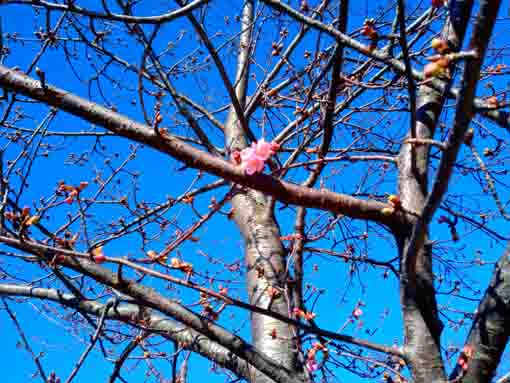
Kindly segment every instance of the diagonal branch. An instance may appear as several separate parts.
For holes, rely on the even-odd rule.
[[[142,76],[145,71],[143,70],[146,56],[149,56],[160,77],[165,89],[169,92],[180,114],[185,118],[189,125],[206,148],[212,153],[218,155],[218,151],[210,141],[208,137],[201,128],[196,120],[185,106],[181,102],[178,93],[165,72],[153,48],[153,42],[158,32],[158,25],[154,30],[149,38],[146,35],[144,31],[139,25],[135,24],[132,26],[126,22],[128,30],[139,35],[140,40],[144,45],[144,52],[142,64],[140,66],[140,70],[139,75]],[[131,12],[130,7],[118,1],[126,12]],[[154,124],[157,130],[157,123]]]
[[[448,149],[443,152],[439,166],[432,189],[427,198],[424,210],[422,215],[422,219],[427,222],[431,219],[447,190],[450,178],[452,174],[454,164],[473,114],[473,101],[475,97],[476,88],[480,75],[480,71],[491,36],[501,2],[500,0],[486,0],[481,2],[480,7],[480,11],[475,29],[470,44],[472,48],[476,50],[477,57],[466,61],[461,91],[457,102],[455,118],[453,130],[448,139]]]
[[[312,171],[302,185],[311,188],[317,181],[326,164],[324,158],[329,150],[333,135],[333,130],[334,126],[333,121],[335,115],[337,103],[337,94],[341,79],[340,75],[343,67],[344,51],[344,45],[337,43],[332,60],[332,65],[331,78],[326,103],[325,111],[320,118],[320,122],[323,135],[318,155],[319,159],[319,163]],[[303,281],[304,277],[303,262],[303,255],[305,243],[305,221],[307,212],[305,207],[300,207],[297,211],[294,226],[299,237],[295,242],[294,253],[294,306],[300,309],[304,309],[303,294]],[[339,7],[339,16],[338,27],[340,31],[345,32],[347,28],[349,0],[341,0]]]
[[[135,326],[141,326],[135,319],[145,317],[147,326],[146,331],[155,332],[164,337],[179,343],[185,348],[201,355],[230,370],[240,377],[248,378],[248,366],[245,361],[232,355],[228,349],[210,340],[196,331],[177,322],[152,312],[147,316],[147,312],[140,306],[133,304],[121,304],[107,308],[106,305],[95,300],[89,300],[70,294],[63,293],[59,290],[9,284],[0,284],[0,296],[27,297],[51,301],[63,306],[81,311],[99,317],[104,312],[106,319],[120,321]]]
[[[40,355],[35,355],[29,343],[19,322],[14,312],[10,308],[5,299],[2,298],[2,302],[7,313],[13,322],[15,326],[22,341],[24,348],[29,352],[37,367],[40,376],[44,383],[47,381],[47,378],[40,360]]]
[[[54,87],[49,84],[43,89],[38,81],[19,72],[0,65],[0,86],[68,112],[87,121],[101,126],[121,136],[146,144],[183,162],[188,166],[209,172],[230,181],[268,194],[285,203],[320,209],[361,219],[367,219],[390,226],[398,224],[400,216],[385,216],[382,211],[388,205],[372,200],[363,200],[347,195],[326,190],[320,190],[309,188],[286,182],[264,174],[253,176],[246,175],[241,168],[220,158],[213,156],[170,136],[160,137],[152,128],[132,120],[125,116],[61,89]]]
[[[216,50],[204,29],[193,15],[192,13],[188,13],[187,16],[195,30],[206,47],[213,60],[231,100],[233,108],[235,111],[237,120],[244,132],[251,141],[257,140],[248,125],[247,121],[244,114],[244,101],[247,85],[240,88],[244,88],[243,95],[237,95],[239,87],[235,88],[229,79],[224,65]],[[252,25],[243,25],[243,28],[251,31]],[[175,0],[180,6],[184,6],[184,1],[180,0]],[[249,53],[251,49],[249,44],[245,49]],[[245,66],[244,70],[248,70]]]
[[[406,21],[405,8],[405,4],[404,0],[398,0],[397,18],[398,18],[400,32],[399,39],[402,51],[402,54],[405,66],[405,73],[407,80],[408,93],[409,97],[410,115],[411,137],[416,138],[416,87],[414,79],[412,75],[412,69],[411,60],[409,54],[409,49],[407,41],[405,19]]]
[[[264,3],[279,11],[288,15],[296,20],[316,29],[326,33],[341,43],[364,55],[387,65],[399,74],[406,74],[406,64],[386,53],[381,49],[377,49],[373,50],[368,46],[361,43],[355,39],[339,31],[331,25],[327,24],[301,13],[292,7],[284,3],[280,0],[260,0]],[[460,92],[460,89],[450,89],[445,85],[443,81],[435,79],[431,80],[428,80],[429,85],[438,91],[443,92],[447,90],[448,97],[457,98]],[[489,111],[482,114],[496,123],[500,124],[504,127],[508,128],[510,119],[505,112]],[[486,102],[478,98],[473,98],[473,102],[476,109],[489,109]],[[426,79],[422,71],[410,70],[409,72],[416,81],[423,81]],[[459,0],[452,3],[463,3],[463,0]]]
[[[174,300],[166,298],[152,289],[130,280],[121,278],[117,274],[90,261],[75,257],[65,257],[61,264],[85,275],[104,285],[109,286],[120,292],[129,296],[142,306],[156,310],[173,318],[177,321],[203,335],[212,341],[230,350],[230,353],[246,361],[263,374],[270,377],[277,383],[297,383],[301,381],[287,369],[255,348],[243,339],[210,320],[193,312]],[[49,263],[56,254],[47,250],[42,246],[29,242],[15,240],[11,245],[28,253],[37,255]]]
[[[105,323],[106,317],[106,313],[113,304],[113,302],[108,302],[103,309],[98,322],[96,330],[94,334],[91,339],[89,344],[79,359],[69,376],[64,383],[71,383],[72,381],[79,371],[85,360],[94,347],[100,336],[103,330]]]
[[[442,381],[446,380],[440,347],[440,337],[443,326],[438,317],[432,259],[432,249],[428,241],[428,220],[421,220],[419,217],[427,203],[429,156],[429,145],[417,147],[406,143],[402,145],[399,157],[399,188],[403,208],[416,214],[409,218],[414,230],[405,232],[398,237],[401,256],[401,292],[406,340],[405,346],[414,380],[417,382]],[[433,138],[438,118],[441,112],[452,77],[445,84],[445,90],[441,91],[424,84],[419,87],[417,105],[416,138],[428,140]],[[444,24],[442,38],[447,41],[452,51],[458,51],[462,45],[471,12],[473,2],[469,0],[463,1],[450,2],[450,19]],[[473,94],[458,98],[458,108],[470,108],[473,104],[475,82],[470,82],[468,86],[473,88]],[[465,70],[475,71],[478,67],[471,66]],[[465,114],[461,111],[457,114],[458,118]],[[482,56],[477,59],[481,66]],[[412,139],[414,131],[408,134]]]
[[[118,376],[119,378],[122,367],[129,356],[136,348],[140,343],[140,339],[145,339],[150,333],[146,331],[141,334],[139,339],[138,336],[132,339],[129,343],[124,349],[121,353],[120,357],[116,359],[115,363],[114,368],[109,378],[108,383],[114,383]],[[168,339],[170,336],[161,335]],[[137,315],[134,312],[133,315]],[[151,323],[153,320],[151,317]],[[215,359],[211,359],[216,361]],[[152,330],[152,325],[151,328]]]
[[[289,325],[299,328],[305,332],[347,343],[367,348],[375,351],[402,357],[403,355],[401,351],[392,347],[372,342],[362,339],[311,326],[292,318],[285,314],[280,314],[271,309],[256,306],[230,296],[218,293],[200,285],[187,280],[177,278],[138,264],[120,257],[111,257],[107,256],[104,262],[115,264],[119,266],[119,268],[128,267],[142,274],[156,278],[181,286],[189,288],[224,302],[229,305],[257,313],[263,316],[281,321]],[[90,254],[70,250],[57,248],[35,242],[24,240],[24,241],[4,236],[0,236],[0,242],[12,247],[24,250],[33,254],[59,254],[73,259],[90,260]],[[65,284],[75,296],[85,299],[77,289]],[[60,264],[66,264],[63,260]]]

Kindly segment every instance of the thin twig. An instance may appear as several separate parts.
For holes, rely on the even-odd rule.
[[[42,380],[45,382],[48,380],[40,360],[41,355],[35,355],[31,347],[17,318],[14,312],[10,308],[5,298],[2,298],[2,300],[4,307],[15,326],[19,334],[24,347],[28,352],[30,354],[36,365]]]

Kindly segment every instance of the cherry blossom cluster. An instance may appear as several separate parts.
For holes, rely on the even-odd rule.
[[[263,138],[255,142],[253,142],[251,146],[244,149],[241,152],[237,151],[233,152],[233,158],[235,162],[241,165],[241,166],[248,175],[252,175],[263,171],[266,161],[280,149],[279,144],[272,142],[266,142]]]

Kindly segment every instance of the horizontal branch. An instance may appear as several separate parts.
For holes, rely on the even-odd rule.
[[[265,174],[259,174],[251,176],[246,175],[242,168],[223,159],[204,152],[170,135],[159,134],[151,127],[134,121],[125,116],[66,91],[47,84],[43,87],[39,81],[7,67],[0,65],[0,86],[65,111],[91,123],[99,125],[121,136],[144,144],[170,155],[190,167],[200,169],[230,181],[265,193],[284,203],[325,210],[355,218],[371,220],[389,226],[398,225],[400,218],[400,214],[385,215],[383,209],[389,205],[371,200],[361,200],[345,194],[337,193],[322,189],[314,189],[283,181]]]
[[[181,17],[185,16],[202,5],[210,1],[208,0],[196,0],[178,9],[164,14],[153,16],[134,16],[112,13],[108,11],[106,13],[102,13],[80,7],[73,2],[69,1],[64,4],[59,4],[41,0],[13,0],[3,4],[19,4],[32,6],[39,6],[51,10],[74,13],[97,19],[103,19],[113,21],[120,21],[129,23],[146,24],[159,24],[169,22]]]

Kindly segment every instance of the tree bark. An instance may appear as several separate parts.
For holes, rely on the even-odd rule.
[[[245,244],[245,261],[247,269],[247,288],[250,303],[263,308],[268,308],[280,314],[288,316],[290,312],[288,296],[285,288],[287,279],[286,252],[280,240],[280,231],[273,213],[273,205],[265,195],[258,191],[239,187],[231,200],[234,211],[234,218],[239,228]],[[270,317],[251,312],[251,332],[253,345],[290,371],[297,373],[297,351],[295,347],[295,331],[287,324]],[[236,85],[236,95],[242,106],[245,107],[251,48],[251,26],[253,19],[253,1],[246,1],[244,5],[241,26],[242,30],[237,64]],[[235,110],[232,106],[225,124],[225,145],[228,153],[241,150],[249,145]],[[274,380],[256,371],[251,379],[251,383],[261,383],[272,382]]]
[[[198,353],[239,376],[248,379],[249,375],[248,365],[244,360],[233,355],[228,348],[222,346],[196,331],[180,323],[160,315],[153,311],[134,304],[123,304],[113,305],[107,309],[105,318],[126,323],[134,326],[138,326],[137,320],[143,319],[145,324],[144,329],[176,342],[185,349]],[[75,309],[99,317],[106,308],[106,304],[91,300],[82,299],[74,295],[64,293],[58,290],[8,284],[0,284],[0,296],[13,297],[23,297],[34,298],[53,302],[65,307]]]
[[[442,382],[446,380],[440,349],[440,335],[443,328],[438,316],[433,277],[432,249],[428,243],[428,228],[424,229],[423,235],[417,242],[410,244],[412,232],[410,228],[415,224],[425,205],[428,189],[429,146],[425,145],[416,146],[407,143],[402,145],[399,155],[398,166],[399,171],[398,188],[402,209],[407,212],[409,223],[403,231],[398,232],[396,236],[401,258],[401,301],[404,323],[405,349],[415,383],[426,382]],[[430,139],[434,137],[437,121],[446,98],[446,93],[441,93],[425,84],[418,87],[416,101],[416,126],[411,126],[407,138]],[[456,15],[454,19],[448,19],[443,27],[442,38],[446,40],[454,51],[458,51],[462,44],[473,4],[472,0],[450,2],[450,15]],[[416,247],[413,259],[407,259],[404,255],[409,245]],[[445,89],[451,87],[451,78]]]
[[[508,247],[496,265],[491,281],[478,307],[466,344],[467,351],[473,355],[467,357],[467,370],[463,370],[458,364],[451,375],[451,380],[459,378],[465,383],[487,383],[491,381],[504,351],[510,335],[510,266],[509,249]]]

